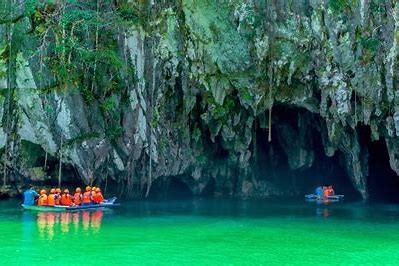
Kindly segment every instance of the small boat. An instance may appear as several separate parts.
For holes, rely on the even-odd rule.
[[[38,211],[43,212],[60,212],[69,211],[90,210],[97,209],[112,208],[121,205],[115,202],[117,198],[113,197],[104,201],[103,203],[97,204],[84,205],[74,206],[67,206],[61,205],[49,206],[27,205],[21,204],[24,210]]]
[[[307,201],[311,201],[311,202],[315,201],[320,202],[338,202],[343,200],[344,199],[344,195],[336,195],[324,197],[325,196],[321,197],[320,196],[313,194],[308,194],[310,195],[305,195],[305,200]]]

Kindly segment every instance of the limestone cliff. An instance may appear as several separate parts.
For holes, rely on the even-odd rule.
[[[364,198],[368,197],[368,148],[360,136],[359,128],[369,127],[369,138],[385,140],[391,168],[399,175],[398,43],[399,39],[399,5],[394,1],[365,0],[347,1],[338,0],[266,1],[249,0],[109,1],[62,1],[58,4],[40,4],[35,1],[9,0],[13,12],[1,11],[0,26],[0,96],[1,110],[0,147],[8,153],[7,160],[9,181],[40,178],[57,173],[54,169],[43,167],[43,162],[56,165],[60,159],[69,171],[77,170],[73,178],[80,178],[86,183],[112,182],[119,185],[122,194],[141,197],[149,193],[152,184],[160,189],[174,177],[178,177],[196,196],[205,193],[212,187],[212,193],[248,197],[290,194],[290,186],[303,181],[307,169],[319,167],[319,174],[325,174],[320,156],[335,158],[340,161],[353,186]]]

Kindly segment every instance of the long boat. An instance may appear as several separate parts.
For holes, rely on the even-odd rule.
[[[305,195],[305,199],[306,201],[329,202],[338,202],[343,200],[344,199],[344,195],[335,195],[323,197],[321,197],[317,195],[313,194],[308,194],[310,195]]]
[[[35,211],[46,212],[61,212],[70,211],[89,210],[98,209],[111,208],[119,206],[121,204],[115,203],[116,197],[113,198],[109,199],[108,199],[103,202],[104,203],[96,204],[85,205],[71,206],[59,205],[51,206],[47,206],[29,205],[21,204],[22,208],[25,210]]]

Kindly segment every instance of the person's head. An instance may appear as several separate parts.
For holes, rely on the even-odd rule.
[[[81,188],[79,187],[77,187],[75,191],[76,193],[80,193],[81,192]]]
[[[96,192],[96,187],[94,185],[92,188],[93,193],[95,190]]]
[[[56,193],[61,193],[61,189],[60,188],[56,188]]]
[[[96,193],[101,192],[100,188],[96,188],[95,192],[98,192]]]
[[[43,189],[40,191],[40,195],[43,195],[47,193],[46,190]]]
[[[54,188],[53,187],[50,191],[50,194],[55,194],[56,193],[56,189]]]
[[[69,194],[69,190],[67,189],[65,189],[64,192],[64,194]]]
[[[88,192],[91,191],[91,187],[90,186],[86,186],[85,190]]]

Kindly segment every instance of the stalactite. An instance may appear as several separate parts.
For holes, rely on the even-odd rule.
[[[59,154],[59,161],[58,178],[58,186],[61,187],[62,173],[62,162],[63,158],[62,158],[63,142],[63,136],[61,132],[61,138]]]

